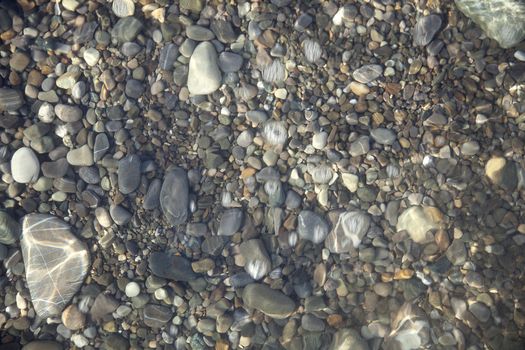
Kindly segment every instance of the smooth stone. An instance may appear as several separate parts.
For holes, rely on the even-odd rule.
[[[12,112],[16,111],[23,105],[24,101],[22,95],[19,91],[13,89],[5,88],[0,88],[0,111],[5,111]]]
[[[89,311],[91,317],[95,322],[100,323],[104,320],[105,316],[109,315],[117,309],[120,303],[110,294],[103,293],[99,293],[95,299]]]
[[[111,205],[110,208],[110,213],[111,217],[116,224],[120,226],[127,224],[131,219],[132,218],[132,214],[127,210],[121,206],[119,205]]]
[[[352,246],[354,249],[358,248],[369,229],[371,221],[370,216],[361,211],[350,211],[337,214],[330,213],[329,217],[332,222],[332,229],[326,238],[325,245],[332,253],[348,253]]]
[[[328,135],[327,133],[323,131],[324,132],[315,133],[312,138],[312,145],[315,149],[320,150],[324,149],[326,147],[327,143]]]
[[[366,65],[361,67],[354,71],[352,75],[355,80],[360,83],[366,84],[371,82],[375,80],[381,76],[383,72],[382,66],[374,64],[370,65]]]
[[[61,75],[56,81],[56,86],[62,89],[71,89],[77,81],[80,72],[76,72],[72,71],[73,72],[67,72]]]
[[[20,224],[7,213],[3,211],[0,211],[0,244],[10,245],[14,244],[19,239],[21,232],[21,228]]]
[[[508,161],[502,157],[493,157],[488,160],[485,166],[485,174],[490,180],[493,184],[498,185],[506,189],[511,191],[515,189],[517,185],[518,181],[516,166],[513,161]]]
[[[93,157],[94,161],[99,161],[106,153],[109,149],[109,140],[106,134],[102,133],[99,133],[95,138],[94,146],[93,151]]]
[[[359,178],[357,175],[349,173],[342,173],[341,177],[343,184],[349,191],[353,193],[357,191],[359,182]]]
[[[65,158],[61,158],[53,162],[46,162],[42,163],[41,169],[44,176],[50,178],[61,178],[65,176],[69,167],[69,165],[66,159]]]
[[[263,241],[257,239],[253,239],[241,243],[239,247],[239,251],[245,261],[244,269],[251,276],[253,280],[259,280],[269,273],[271,269],[271,261],[269,257],[265,247]]]
[[[95,66],[100,58],[100,52],[95,48],[89,48],[84,51],[83,56],[84,59],[88,65],[92,67]]]
[[[356,330],[348,328],[344,328],[337,331],[333,336],[332,341],[328,349],[331,350],[368,350],[370,349],[367,343],[360,335]]]
[[[258,310],[271,318],[282,319],[289,317],[295,310],[295,302],[289,297],[278,290],[273,289],[264,284],[253,283],[246,286],[243,291],[243,304],[249,308]]]
[[[126,83],[125,88],[125,93],[128,97],[136,99],[139,99],[143,94],[145,90],[145,88],[144,83],[138,80],[133,79],[129,79]]]
[[[160,193],[160,205],[166,219],[170,225],[175,226],[180,225],[186,222],[188,218],[189,198],[189,183],[186,171],[178,167],[172,167],[166,172]]]
[[[44,214],[29,214],[24,217],[22,227],[21,248],[26,274],[26,278],[34,309],[39,316],[43,318],[60,315],[73,296],[80,288],[89,269],[90,263],[89,253],[85,245],[72,234],[69,225],[56,217]]]
[[[396,138],[396,134],[391,130],[384,128],[375,128],[377,129],[372,129],[370,132],[370,136],[378,143],[384,145],[391,145],[395,142]]]
[[[266,143],[270,145],[283,145],[287,141],[288,137],[288,132],[285,123],[280,121],[273,120],[269,120],[264,125],[262,134]]]
[[[214,33],[210,30],[204,27],[196,25],[191,25],[187,27],[186,28],[186,35],[189,39],[197,41],[209,41],[215,38],[215,37]]]
[[[134,17],[126,17],[120,19],[113,27],[111,31],[111,36],[121,43],[134,41],[139,33],[141,32],[144,26],[143,26],[142,22]]]
[[[183,9],[191,11],[196,13],[200,13],[202,10],[205,3],[205,0],[180,0],[180,4],[179,5],[181,9]]]
[[[55,107],[54,111],[57,117],[61,120],[65,122],[70,123],[78,121],[83,118],[82,117],[82,111],[79,107],[71,105],[59,104],[58,103]]]
[[[22,347],[22,350],[63,350],[63,348],[61,344],[57,342],[48,340],[35,340],[37,341],[32,341],[28,343]]]
[[[418,19],[416,24],[413,30],[414,45],[419,46],[425,46],[430,43],[436,34],[440,30],[442,23],[441,16],[435,14],[431,14],[427,16],[423,16]]]
[[[43,102],[38,111],[38,117],[42,122],[47,123],[52,123],[55,118],[55,114],[53,105],[47,102]]]
[[[160,69],[165,70],[169,70],[173,69],[174,64],[178,55],[178,49],[176,45],[172,43],[170,43],[162,48],[160,52],[159,59],[159,65]]]
[[[359,138],[350,144],[349,152],[352,157],[356,157],[361,156],[367,154],[370,149],[370,141],[368,136],[360,136]]]
[[[144,323],[149,327],[156,328],[160,328],[164,326],[173,316],[173,312],[167,307],[159,305],[148,304],[144,308],[143,314],[144,318]]]
[[[301,327],[305,330],[309,332],[320,332],[324,331],[325,327],[324,321],[311,314],[306,314],[302,316],[301,321]]]
[[[370,88],[366,85],[358,82],[352,81],[348,86],[348,87],[355,95],[360,96],[365,96],[370,92]]]
[[[479,151],[480,150],[480,146],[478,142],[476,141],[467,141],[461,145],[461,154],[465,156],[472,156],[476,155]]]
[[[311,241],[316,244],[320,243],[324,241],[329,232],[329,226],[325,219],[318,214],[314,212],[308,210],[304,210],[299,213],[297,220],[297,232],[301,238]]]
[[[253,140],[253,135],[251,131],[249,130],[245,130],[241,132],[237,138],[237,144],[242,147],[246,148],[248,147],[252,144]]]
[[[219,59],[218,63],[221,70],[225,73],[236,72],[240,70],[242,66],[243,62],[243,58],[241,55],[230,52],[223,52],[219,55]]]
[[[218,230],[217,231],[217,235],[222,236],[232,236],[241,228],[243,220],[244,214],[242,210],[237,208],[231,208],[233,209],[228,209],[224,211],[221,217]]]
[[[194,279],[198,276],[193,272],[190,261],[181,256],[177,256],[163,252],[152,252],[148,261],[151,272],[156,276],[176,281],[181,281],[186,282]]]
[[[230,22],[225,20],[220,19],[212,20],[210,27],[213,32],[216,36],[219,41],[223,43],[228,44],[235,42],[237,36]]]
[[[282,62],[276,59],[271,64],[265,65],[262,69],[262,76],[263,80],[269,83],[276,83],[283,82],[286,78],[287,74],[285,66]]]
[[[83,167],[79,169],[79,175],[82,180],[88,184],[97,184],[101,181],[99,171],[97,167]]]
[[[488,321],[490,319],[491,313],[489,308],[484,304],[480,302],[474,302],[476,303],[472,303],[469,307],[469,310],[479,321],[484,323]]]
[[[266,112],[259,110],[252,110],[247,112],[246,113],[246,118],[252,123],[256,125],[261,124],[267,121],[268,120],[268,116]]]
[[[318,62],[321,58],[323,51],[321,46],[318,41],[314,40],[306,39],[308,40],[303,41],[302,46],[303,44],[303,50],[306,60],[312,63]]]
[[[135,5],[133,1],[134,0],[114,0],[112,6],[112,10],[114,14],[118,17],[122,18],[130,16],[134,16],[133,15],[135,11]]]
[[[104,337],[104,345],[103,349],[106,350],[128,350],[129,348],[129,341],[121,335],[113,333],[111,333]]]
[[[187,84],[190,94],[195,95],[206,95],[214,92],[220,87],[222,78],[218,63],[217,54],[213,45],[209,42],[201,42],[195,49],[190,59]]]
[[[33,150],[27,147],[22,147],[17,150],[13,155],[11,161],[11,173],[13,180],[19,183],[29,183],[37,181],[40,170],[40,164],[38,159],[36,155]]]
[[[126,42],[122,44],[120,51],[126,56],[130,58],[135,56],[142,50],[142,46],[138,44],[135,42]]]
[[[9,62],[9,66],[15,71],[19,72],[23,72],[27,67],[31,61],[29,56],[25,53],[20,51],[15,51],[11,56],[11,58]]]
[[[71,94],[74,99],[80,100],[85,94],[87,89],[86,85],[84,81],[78,81],[72,88],[71,90]]]
[[[140,293],[140,285],[136,282],[132,281],[127,284],[125,288],[125,292],[126,296],[130,298],[138,296]]]
[[[119,161],[118,170],[118,183],[119,191],[124,194],[128,194],[133,192],[137,189],[140,184],[141,176],[140,168],[141,164],[140,157],[137,155],[128,155]]]
[[[436,207],[424,206],[413,206],[408,208],[399,216],[397,224],[397,233],[404,230],[407,231],[412,240],[418,243],[426,243],[434,240],[433,236],[429,231],[440,229],[443,225],[443,214]]]
[[[460,241],[461,240],[455,239],[450,245],[445,253],[446,256],[451,263],[456,266],[462,266],[467,260],[468,254],[464,242]]]
[[[69,164],[73,166],[90,166],[94,164],[93,155],[92,151],[87,144],[79,148],[70,150],[67,154],[66,158]]]
[[[143,206],[144,209],[148,210],[152,210],[158,207],[160,203],[159,201],[162,182],[160,179],[154,179],[150,184],[146,193],[144,197]]]
[[[85,324],[86,319],[85,314],[80,311],[78,307],[74,304],[67,307],[62,313],[61,320],[65,327],[70,330],[78,330],[83,328]]]

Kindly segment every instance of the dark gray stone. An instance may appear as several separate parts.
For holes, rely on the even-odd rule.
[[[429,14],[431,15],[420,17],[418,20],[414,28],[413,32],[414,44],[418,46],[425,46],[431,42],[434,37],[441,27],[442,21],[440,16],[435,14]]]
[[[175,226],[185,223],[188,217],[189,197],[189,183],[186,171],[178,167],[169,168],[165,176],[160,193],[160,205],[166,219],[170,225]]]
[[[197,275],[193,272],[190,261],[181,256],[177,256],[164,252],[152,252],[149,258],[149,267],[153,274],[156,276],[176,281],[181,281],[186,282],[197,277]]]
[[[119,191],[124,194],[128,194],[133,192],[137,189],[140,184],[141,177],[141,173],[140,169],[141,163],[139,155],[128,155],[119,161],[118,170],[118,183]]]

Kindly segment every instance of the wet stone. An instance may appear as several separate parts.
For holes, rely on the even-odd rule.
[[[350,146],[349,153],[354,157],[362,156],[363,155],[367,154],[370,148],[370,144],[369,137],[365,136],[361,136],[355,141],[350,144]]]
[[[154,179],[150,184],[146,193],[144,197],[143,208],[147,210],[151,210],[156,208],[159,206],[160,202],[159,203],[160,194],[162,183],[162,181],[158,179]]]
[[[80,287],[88,271],[90,262],[88,250],[70,231],[69,225],[54,216],[41,214],[31,214],[24,217],[22,230],[21,245],[27,281],[33,305],[38,315],[42,317],[46,317],[59,315]]]
[[[215,36],[212,31],[204,27],[196,25],[192,25],[187,27],[186,28],[186,36],[190,39],[197,41],[208,41],[214,39]]]
[[[370,130],[370,135],[374,140],[376,142],[383,145],[391,145],[395,142],[396,138],[396,136],[394,132],[388,129],[384,128],[378,128]]]
[[[240,254],[242,255],[245,261],[245,265],[244,267],[247,273],[255,280],[259,280],[269,273],[271,269],[271,261],[268,255],[264,244],[261,240],[257,239],[253,239],[242,243],[239,247]]]
[[[121,43],[126,42],[130,42],[134,41],[137,36],[143,29],[143,25],[141,21],[133,17],[126,17],[122,18],[116,23],[111,31],[111,36]]]
[[[187,174],[182,168],[172,167],[166,174],[160,192],[160,205],[165,217],[169,224],[176,226],[185,223],[188,217],[189,197],[189,184]]]
[[[293,300],[281,292],[277,290],[272,289],[266,285],[262,284],[257,284],[253,283],[246,286],[243,291],[243,301],[246,306],[253,309],[257,309],[272,318],[281,319],[289,317],[295,310],[295,304]]]
[[[242,209],[233,208],[224,211],[221,217],[220,223],[217,232],[218,236],[231,236],[237,232],[241,228],[243,220],[244,215]]]
[[[435,14],[432,14],[427,16],[423,16],[419,18],[413,30],[413,34],[414,44],[418,46],[425,46],[430,43],[438,31],[440,30],[442,22],[441,17]]]
[[[234,53],[228,52],[222,52],[219,56],[219,63],[218,63],[220,68],[224,73],[235,72],[239,71],[241,69],[243,62],[243,58],[239,55]]]
[[[11,162],[11,173],[14,181],[21,183],[26,183],[35,182],[38,178],[40,170],[40,164],[38,159],[34,152],[30,148],[26,147],[22,147],[15,152],[12,157]]]
[[[215,91],[220,87],[222,78],[219,68],[217,54],[213,45],[208,42],[202,42],[194,50],[189,62],[188,81],[188,90],[193,95],[206,95]]]
[[[344,253],[350,251],[351,247],[358,248],[369,229],[371,221],[370,218],[366,213],[359,211],[350,211],[338,214],[334,213],[330,213],[329,217],[332,222],[332,228],[325,241],[326,246],[332,253]]]
[[[143,317],[144,315],[144,323],[148,326],[154,328],[160,328],[166,324],[173,316],[173,312],[168,308],[164,306],[158,305],[149,304],[144,307]]]
[[[383,72],[383,67],[379,65],[366,65],[361,67],[354,71],[352,75],[355,80],[360,83],[366,84],[375,80],[381,76]]]
[[[148,259],[150,271],[156,276],[176,281],[189,281],[195,278],[196,276],[192,269],[189,261],[183,257],[163,252],[153,252]]]
[[[124,194],[128,194],[131,193],[137,189],[140,183],[141,176],[140,167],[141,163],[139,155],[130,155],[125,157],[119,161],[118,170],[118,179],[119,191]]]
[[[327,235],[329,231],[329,226],[327,222],[318,214],[314,212],[306,210],[302,210],[299,214],[297,221],[297,231],[299,235],[302,239],[305,239],[317,244],[323,242]]]
[[[19,238],[21,233],[21,228],[18,222],[14,218],[4,211],[0,211],[0,244],[10,245],[14,244]]]

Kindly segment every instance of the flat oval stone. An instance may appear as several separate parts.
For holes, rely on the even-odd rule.
[[[0,88],[0,111],[16,111],[22,106],[24,101],[22,95],[19,91],[12,89],[4,88]]]
[[[95,138],[93,153],[94,162],[100,160],[104,156],[109,148],[109,141],[107,135],[103,133],[99,133]]]
[[[119,191],[124,194],[128,194],[134,192],[138,187],[140,183],[141,177],[140,167],[141,163],[139,155],[130,155],[125,157],[119,161],[118,170],[118,181]]]
[[[395,142],[396,138],[396,134],[391,130],[384,128],[377,128],[371,130],[370,133],[371,136],[377,143],[385,145],[391,145]]]
[[[150,184],[147,191],[145,196],[144,197],[143,208],[147,210],[151,210],[156,208],[158,207],[160,203],[159,204],[160,193],[162,184],[161,180],[157,179],[154,179]]]
[[[219,66],[224,73],[235,72],[239,71],[241,68],[243,63],[243,59],[242,56],[231,52],[222,52],[219,56]]]
[[[217,233],[220,236],[231,236],[237,232],[240,228],[242,224],[243,218],[243,211],[237,208],[227,209],[222,215]]]
[[[26,183],[35,182],[38,178],[40,170],[40,164],[38,159],[36,155],[33,150],[27,147],[22,147],[15,152],[12,157],[11,162],[11,174],[14,180],[19,183]]]
[[[21,232],[21,227],[17,221],[12,218],[9,214],[3,211],[0,211],[0,243],[2,244],[11,245],[15,243],[19,239]]]
[[[170,225],[175,226],[185,223],[188,217],[189,197],[189,183],[186,171],[178,167],[172,167],[166,174],[160,192],[160,205],[166,219]]]
[[[79,148],[70,150],[67,154],[66,158],[69,164],[75,166],[90,166],[94,164],[93,157],[93,153],[87,144]]]
[[[69,225],[56,217],[45,214],[27,214],[23,220],[21,242],[21,247],[26,273],[26,278],[34,308],[37,314],[44,318],[60,315],[62,311],[79,289],[88,271],[90,263],[89,253],[85,245],[72,234]]]
[[[271,317],[277,319],[283,319],[289,317],[295,310],[295,304],[293,300],[286,295],[279,291],[275,290],[264,284],[253,283],[246,286],[243,291],[243,301],[246,307],[258,310]]]
[[[190,39],[197,41],[208,41],[214,39],[215,37],[214,33],[210,30],[204,27],[196,25],[191,25],[187,27],[186,28],[186,36]]]
[[[61,120],[65,122],[74,122],[79,121],[82,117],[82,110],[78,107],[70,105],[61,104],[57,104],[59,105],[56,105],[54,110],[57,117]]]

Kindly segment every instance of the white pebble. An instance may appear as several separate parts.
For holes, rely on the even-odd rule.
[[[139,295],[140,291],[140,287],[138,283],[134,282],[130,282],[126,285],[125,289],[125,293],[127,297],[135,297]]]

